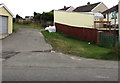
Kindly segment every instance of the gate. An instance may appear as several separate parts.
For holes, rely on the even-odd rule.
[[[100,37],[99,42],[99,44],[104,47],[113,47],[116,41],[115,40],[115,34],[108,32],[101,32],[99,36],[100,36],[99,39]]]

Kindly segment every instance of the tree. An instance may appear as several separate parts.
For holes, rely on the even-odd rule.
[[[37,14],[36,11],[35,13],[34,11],[34,18]]]
[[[54,16],[52,11],[50,12],[43,12],[42,14],[34,12],[34,21],[37,23],[41,23],[41,25],[46,26],[47,25],[52,25],[53,24]],[[49,24],[48,23],[49,21]],[[52,24],[50,24],[50,23],[51,23]]]
[[[41,16],[41,20],[46,21],[53,21],[54,18],[52,17],[54,17],[52,12],[45,12],[47,13],[43,12]]]
[[[17,13],[16,18],[19,19],[24,19],[19,15]]]
[[[17,13],[15,20],[16,23],[18,23],[19,19],[24,19],[19,15]]]

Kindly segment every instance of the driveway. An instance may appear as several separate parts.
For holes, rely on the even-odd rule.
[[[49,51],[53,49],[52,48],[50,45],[45,42],[44,38],[40,32],[38,31],[40,30],[30,29],[21,29],[16,33],[3,40],[3,56],[9,55],[14,56],[10,58],[3,61],[2,65],[3,73],[3,81],[117,81],[118,79],[118,62],[116,61],[109,61],[101,60],[89,59],[67,55],[61,53],[57,53],[53,51]]]
[[[35,29],[30,29],[22,28],[18,30],[17,33],[12,34],[12,35],[7,38],[3,39],[2,46],[4,47],[2,48],[4,53],[5,52],[7,51],[10,52],[19,52],[34,51],[47,51],[52,49],[52,47],[48,44],[46,43],[43,36],[40,32],[39,30]]]

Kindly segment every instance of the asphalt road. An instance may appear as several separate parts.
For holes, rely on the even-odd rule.
[[[3,60],[2,65],[2,73],[3,73],[2,77],[3,81],[117,81],[118,79],[118,62],[116,61],[109,61],[101,60],[89,59],[78,57],[67,55],[61,53],[57,53],[53,51],[51,46],[45,42],[44,38],[41,33],[40,34],[38,30],[30,29],[21,29],[16,33],[3,40],[3,56],[7,57],[9,58],[4,58],[7,60]]]

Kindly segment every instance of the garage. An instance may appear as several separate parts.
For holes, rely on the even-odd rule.
[[[13,30],[13,15],[9,9],[5,6],[6,5],[2,3],[1,5],[0,3],[0,39],[4,38],[5,37],[10,34],[12,34]]]
[[[1,22],[0,27],[0,34],[4,34],[2,35],[6,34],[4,35],[8,34],[8,17],[6,16],[0,16],[0,24]]]

